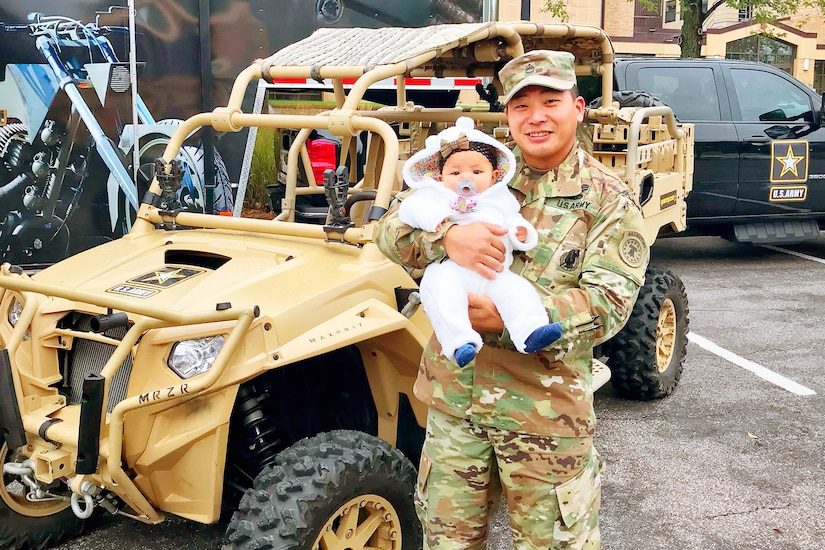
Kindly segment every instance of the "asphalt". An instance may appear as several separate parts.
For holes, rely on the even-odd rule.
[[[825,331],[821,327],[825,290],[825,253],[825,239],[777,249],[740,245],[709,236],[660,240],[653,248],[652,264],[668,268],[678,274],[686,286],[690,307],[690,341],[680,385],[670,397],[648,403],[621,399],[609,384],[596,393],[597,430],[596,445],[608,465],[604,474],[601,521],[602,548],[608,550],[686,549],[718,550],[818,550],[825,547],[825,494],[822,475],[825,452],[825,413],[822,351],[825,347]],[[111,516],[86,536],[56,548],[63,550],[104,549],[218,548],[225,525],[206,526],[175,518],[154,527]],[[488,550],[511,550],[504,510],[494,519]],[[803,396],[774,383],[778,374],[815,393]]]

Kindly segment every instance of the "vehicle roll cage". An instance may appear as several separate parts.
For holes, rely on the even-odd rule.
[[[373,240],[375,221],[387,210],[393,194],[398,188],[399,138],[390,123],[408,120],[452,123],[460,116],[471,116],[479,123],[504,125],[504,113],[441,108],[429,109],[407,104],[405,79],[419,77],[488,77],[500,89],[496,73],[510,59],[533,49],[565,50],[574,54],[576,75],[601,75],[603,107],[588,110],[588,117],[604,124],[616,123],[618,110],[612,99],[614,47],[602,28],[563,24],[539,24],[528,22],[493,22],[443,25],[415,28],[323,28],[265,58],[256,60],[237,76],[226,106],[193,116],[182,124],[171,138],[163,156],[167,170],[186,136],[202,126],[211,126],[219,132],[237,132],[246,127],[301,128],[288,157],[285,209],[276,222],[163,211],[145,201],[140,208],[133,233],[149,231],[158,223],[243,230],[329,239],[329,228],[293,223],[295,194],[324,193],[312,180],[309,189],[296,189],[297,162],[301,156],[307,164],[305,143],[312,129],[325,129],[342,139],[342,160],[355,149],[354,138],[361,131],[371,132],[372,146],[383,152],[383,160],[378,158],[379,174],[366,174],[363,180],[352,187],[351,192],[374,190],[375,197],[364,224],[340,230],[339,241],[362,245]],[[331,80],[336,106],[322,115],[256,114],[243,113],[241,106],[247,88],[254,80],[297,79]],[[365,93],[373,84],[393,78],[396,85],[396,105],[374,110],[360,109]],[[660,112],[640,113],[639,123],[647,115],[663,115],[671,135],[681,139],[681,132],[669,108],[659,108]],[[636,147],[631,141],[628,148],[628,171],[635,165]],[[160,189],[155,178],[149,192],[158,194]],[[329,44],[350,44],[350,48],[329,48]]]

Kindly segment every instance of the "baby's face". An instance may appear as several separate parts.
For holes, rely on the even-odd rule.
[[[458,187],[459,181],[468,180],[474,185],[476,193],[481,193],[493,185],[498,174],[498,170],[494,170],[489,160],[482,153],[471,150],[454,152],[446,159],[439,178],[447,188],[462,195]]]

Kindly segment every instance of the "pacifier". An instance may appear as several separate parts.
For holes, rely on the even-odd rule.
[[[477,193],[475,184],[470,180],[464,179],[465,180],[460,180],[455,189],[456,195],[450,202],[450,207],[455,211],[467,214],[475,210],[477,205],[476,199],[474,198]]]
[[[467,197],[475,195],[477,193],[477,189],[474,183],[470,180],[464,179],[465,180],[460,180],[456,187],[456,193],[462,196]]]

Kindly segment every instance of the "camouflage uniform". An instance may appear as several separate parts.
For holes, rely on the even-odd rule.
[[[454,549],[483,548],[488,522],[502,486],[507,500],[515,546],[519,549],[599,548],[600,461],[592,443],[595,421],[592,385],[592,348],[619,331],[629,316],[647,267],[648,253],[641,213],[628,188],[610,171],[576,145],[559,167],[544,174],[533,173],[516,148],[517,172],[509,186],[521,205],[521,214],[539,232],[539,244],[531,250],[518,253],[510,269],[531,281],[541,294],[551,320],[560,322],[564,330],[560,339],[540,352],[528,355],[517,353],[507,334],[483,334],[484,344],[475,360],[462,369],[444,357],[435,338],[431,338],[424,352],[415,386],[416,396],[431,407],[420,469],[417,503],[425,534],[425,548]],[[440,240],[451,225],[448,221],[437,233],[415,230],[397,220],[397,202],[380,221],[376,242],[390,259],[411,268],[422,268],[447,256]]]
[[[502,484],[507,498],[514,546],[518,549],[582,548],[599,549],[598,511],[600,499],[600,463],[590,438],[545,437],[478,425],[430,408],[415,498],[417,510],[425,532],[425,549],[484,549],[489,520],[498,503]]]

